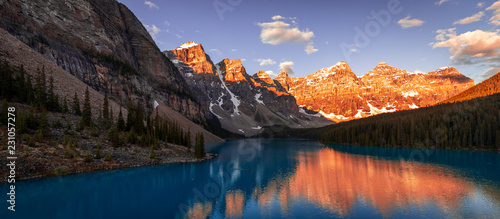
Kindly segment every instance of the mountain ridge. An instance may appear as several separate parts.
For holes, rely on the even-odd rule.
[[[191,120],[204,126],[208,126],[207,118],[210,119],[211,115],[206,113],[192,97],[192,92],[178,70],[170,60],[163,55],[146,29],[133,13],[124,5],[114,0],[95,0],[41,1],[13,0],[5,2],[0,8],[0,12],[3,16],[0,22],[0,27],[6,30],[17,38],[96,90],[102,93],[106,92],[110,95],[123,101],[140,100],[150,108],[155,100],[172,108]]]
[[[473,87],[472,87],[453,97],[439,103],[440,104],[460,102],[477,98],[492,95],[498,93],[500,93],[500,72],[496,74],[487,79]]]
[[[452,67],[444,67],[428,73],[410,73],[405,70],[393,67],[382,61],[374,68],[366,74],[358,77],[344,60],[334,65],[321,69],[311,74],[301,77],[291,77],[285,72],[281,72],[276,78],[281,84],[285,84],[288,92],[297,98],[298,104],[307,107],[307,109],[315,111],[332,120],[338,122],[361,118],[382,113],[430,106],[442,100],[453,96],[474,85],[473,80],[465,76]]]
[[[206,59],[207,63],[212,66],[213,72],[202,72],[209,68],[202,68],[197,62],[207,56],[201,44],[189,42],[190,46],[180,46],[173,50],[163,52],[170,59],[183,74],[184,78],[195,93],[195,98],[209,111],[218,118],[223,128],[229,131],[247,136],[252,136],[262,132],[263,127],[279,125],[290,127],[319,127],[333,123],[319,116],[301,113],[294,97],[287,93],[278,81],[271,79],[265,72],[260,71],[252,76],[247,72],[240,59],[231,60],[227,58],[215,64],[210,60]],[[183,54],[190,54],[190,58]]]

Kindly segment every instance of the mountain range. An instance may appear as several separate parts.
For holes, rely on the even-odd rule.
[[[411,72],[390,66],[386,62],[381,62],[372,70],[360,77],[355,74],[346,62],[342,61],[330,67],[324,68],[304,77],[291,77],[285,72],[281,72],[276,79],[287,88],[287,92],[294,96],[299,104],[324,116],[336,122],[352,120],[382,113],[419,108],[433,105],[456,95],[473,86],[475,82],[462,74],[452,67],[443,67],[429,73],[417,72]]]
[[[8,0],[0,8],[1,15],[0,27],[18,40],[46,58],[40,64],[51,62],[101,95],[107,92],[116,106],[129,101],[137,102],[148,112],[153,111],[156,100],[162,109],[170,109],[161,115],[182,121],[183,128],[200,127],[223,136],[229,133],[247,136],[259,134],[265,127],[282,126],[293,128],[314,128],[388,112],[393,112],[431,106],[456,95],[474,86],[474,82],[452,67],[444,67],[428,73],[406,71],[381,62],[374,69],[359,78],[344,61],[303,77],[292,77],[282,70],[274,80],[262,70],[255,73],[248,73],[240,60],[223,59],[215,64],[199,43],[187,42],[172,50],[161,52],[143,25],[127,7],[115,0],[49,1]],[[82,86],[73,89],[84,90]],[[180,116],[172,116],[174,112]]]
[[[246,71],[240,60],[231,60],[227,59],[215,64],[205,52],[202,45],[194,42],[187,42],[172,50],[163,52],[180,71],[200,102],[221,121],[223,128],[230,130],[236,130],[242,134],[251,135],[259,133],[261,128],[267,126],[282,125],[294,128],[311,128],[323,126],[329,124],[325,119],[336,122],[341,122],[388,112],[392,112],[430,106],[449,98],[473,86],[473,80],[465,76],[452,67],[444,67],[428,73],[418,72],[414,73],[390,66],[386,62],[381,62],[371,71],[361,77],[357,77],[346,62],[341,61],[330,67],[322,69],[305,77],[290,77],[284,70],[273,80],[266,72],[261,70],[251,76]]]

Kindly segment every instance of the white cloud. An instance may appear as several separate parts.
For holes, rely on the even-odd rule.
[[[485,3],[486,2],[479,2],[476,7],[479,8],[483,8]]]
[[[164,24],[165,26],[169,27],[171,24],[167,21],[165,19]]]
[[[231,52],[237,52],[237,50],[236,49],[232,49]]]
[[[410,19],[410,15],[402,19],[397,22],[401,27],[405,29],[408,28],[420,26],[425,23],[424,21],[414,18],[415,19]]]
[[[270,18],[273,20],[283,20],[285,19],[294,20],[297,18],[295,17],[284,17],[280,15],[276,15]]]
[[[304,31],[299,30],[298,27],[292,27],[291,24],[280,21],[273,21],[275,22],[261,23],[257,24],[262,28],[260,36],[262,42],[267,44],[276,45],[284,43],[292,43],[305,44],[306,46],[305,50],[307,54],[311,54],[319,50],[314,48],[312,40],[314,36],[313,32],[307,29]]]
[[[222,55],[221,51],[217,49],[210,49],[209,52],[211,52],[215,53],[220,56],[221,55]]]
[[[263,43],[271,44],[276,45],[283,43],[305,43],[311,40],[312,37],[314,37],[314,33],[311,31],[305,30],[307,31],[301,31],[297,28],[290,28],[290,24],[280,21],[274,21],[276,22],[262,23],[257,24],[262,27],[262,31],[260,36]]]
[[[443,47],[444,48],[450,48],[449,52],[453,54],[450,58],[458,64],[473,64],[481,62],[496,62],[500,57],[500,37],[499,30],[492,32],[480,30],[471,31],[458,35],[457,35],[455,28],[441,30],[435,31],[438,35],[434,38],[438,41],[431,44],[433,48]]]
[[[262,66],[268,65],[272,65],[276,64],[276,62],[270,58],[266,59],[258,58],[260,59],[257,59],[253,60],[259,62],[259,65]]]
[[[312,54],[313,53],[318,51],[318,49],[314,48],[314,45],[312,41],[307,43],[306,48],[305,50],[308,55]]]
[[[244,59],[241,59],[242,62],[247,60],[243,58]]]
[[[275,20],[286,19],[280,15],[276,15],[272,17],[272,20]]]
[[[180,39],[183,38],[181,35],[177,34],[175,34],[176,37]]]
[[[446,2],[451,1],[449,0],[439,0],[441,1],[434,3],[437,5],[441,5]]]
[[[324,43],[327,45],[330,43],[327,41]]]
[[[291,61],[284,61],[279,64],[280,68],[280,70],[287,72],[288,74],[292,74],[294,73],[293,68],[294,63]]]
[[[359,51],[355,48],[353,48],[348,51],[352,52],[356,52]]]
[[[277,76],[272,70],[268,70],[264,72],[266,73],[271,77],[276,77]]]
[[[489,7],[485,10],[494,10],[493,14],[495,14],[489,19],[490,23],[496,25],[500,25],[500,1],[498,1],[494,3]]]
[[[144,4],[149,6],[149,8],[152,8],[159,9],[159,7],[157,5],[150,1],[145,1]]]
[[[493,67],[488,70],[484,72],[479,75],[480,77],[486,79],[500,72],[500,67]]]
[[[161,29],[154,25],[144,25],[144,26],[148,32],[149,32],[153,39],[156,39],[156,37],[161,31]]]
[[[481,11],[469,17],[464,18],[459,20],[455,22],[454,21],[454,25],[459,24],[467,24],[475,22],[480,21],[483,16],[485,15],[484,12]]]

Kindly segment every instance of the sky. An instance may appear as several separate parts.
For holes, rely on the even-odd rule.
[[[201,44],[215,64],[225,58],[242,60],[248,74],[252,75],[261,69],[275,75],[284,69],[292,76],[299,77],[313,73],[320,69],[334,65],[339,61],[346,61],[357,75],[361,76],[377,66],[381,60],[392,66],[412,72],[429,72],[445,66],[451,66],[478,83],[500,71],[500,1],[446,0],[329,0],[290,1],[286,0],[119,0],[135,14],[151,35],[161,50],[173,50],[185,42],[192,41]]]

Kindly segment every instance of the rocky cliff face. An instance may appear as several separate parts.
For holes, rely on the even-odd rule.
[[[188,118],[199,123],[205,123],[205,113],[199,104],[195,102],[190,89],[175,66],[160,51],[144,27],[131,11],[125,6],[113,0],[78,0],[56,1],[3,0],[0,6],[0,27],[1,27],[93,88],[101,92],[108,90],[113,97],[122,100],[139,100],[151,104],[153,99],[172,108]]]
[[[248,136],[260,133],[265,126],[281,125],[291,127],[318,127],[332,123],[317,114],[309,114],[298,107],[296,101],[279,82],[270,78],[265,72],[260,71],[252,77],[246,71],[240,60],[225,59],[214,65],[205,53],[202,46],[193,42],[189,42],[171,51],[163,52],[183,74],[185,79],[193,91],[197,100],[210,112],[217,117],[224,129]],[[200,67],[200,62],[208,63]]]
[[[174,50],[171,51],[176,58],[187,64],[190,69],[192,69],[194,74],[199,73],[204,73],[213,74],[215,71],[213,64],[209,56],[205,53],[203,48],[201,45],[194,42],[188,42],[183,44]]]
[[[319,112],[326,117],[334,121],[345,121],[357,118],[361,118],[381,113],[418,108],[432,105],[458,94],[470,87],[474,86],[474,82],[451,67],[445,67],[429,73],[412,73],[390,66],[386,62],[381,62],[371,71],[361,77],[357,77],[345,62],[338,62],[336,65],[322,69],[308,76],[297,78],[288,76],[285,72],[281,72],[276,79],[297,99],[297,103],[304,106],[308,109]]]

